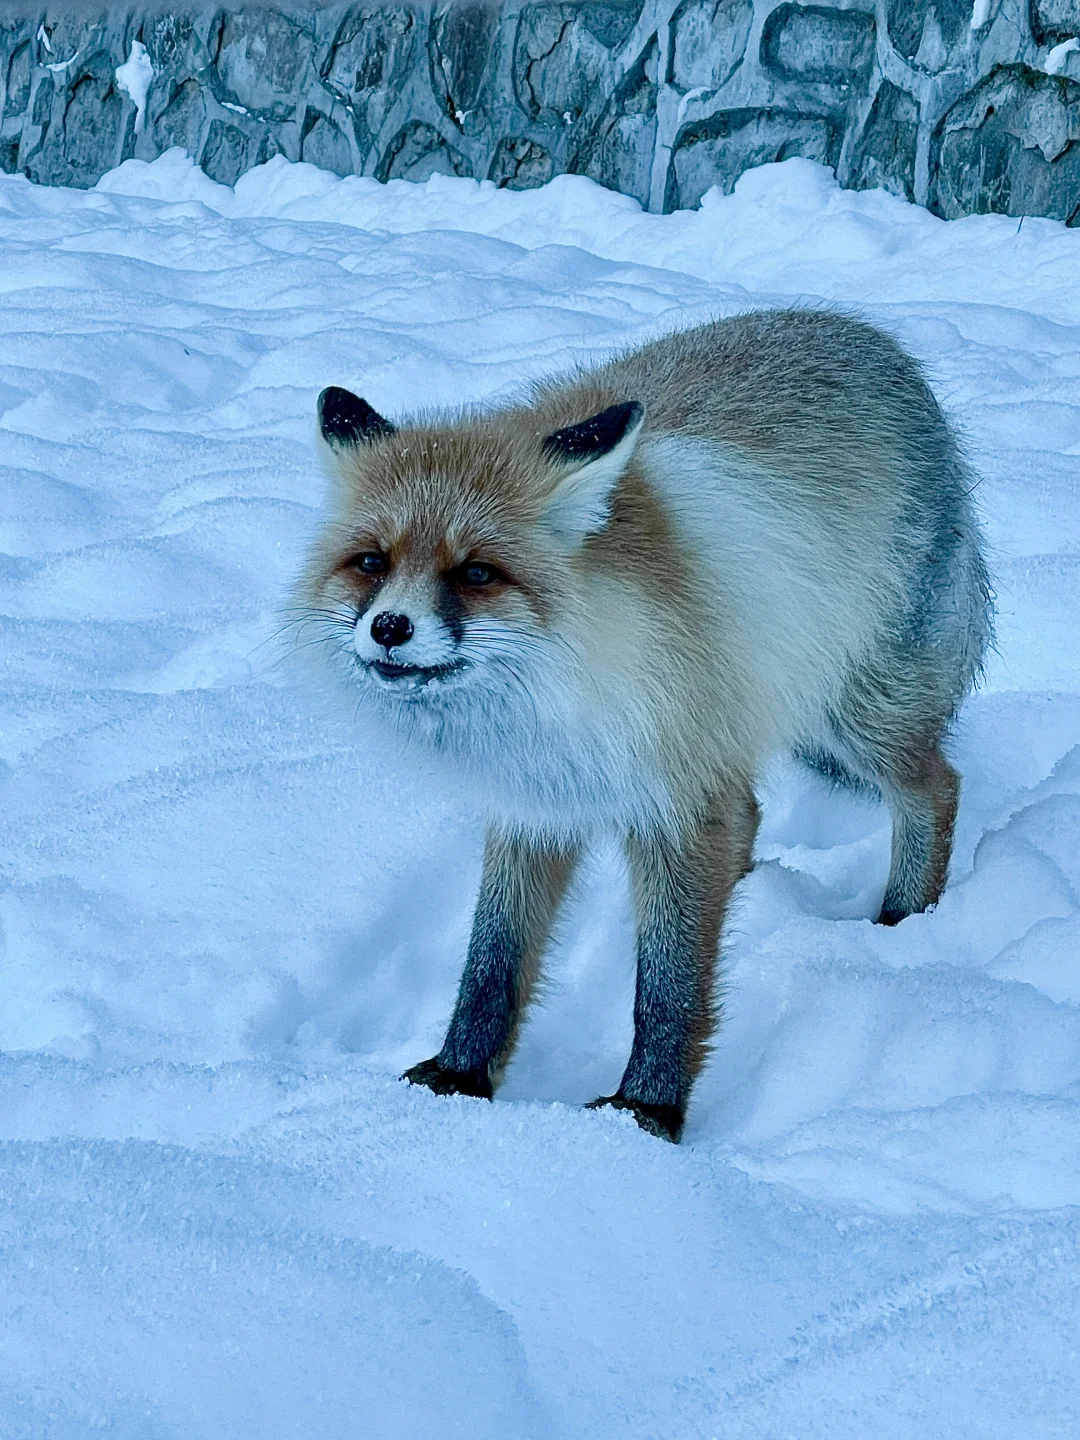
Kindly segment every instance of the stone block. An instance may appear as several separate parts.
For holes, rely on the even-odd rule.
[[[888,0],[886,11],[888,37],[897,51],[908,60],[914,60],[921,52],[937,50],[939,43],[943,56],[969,34],[973,8],[973,0],[903,0]],[[936,63],[927,68],[942,68]]]
[[[23,41],[12,53],[6,67],[6,85],[2,117],[21,115],[25,113],[29,105],[32,81],[33,60],[30,41]]]
[[[616,50],[626,42],[645,7],[641,0],[609,0],[605,3],[595,3],[591,0],[586,0],[576,7],[580,12],[584,24],[593,36],[608,50]]]
[[[847,86],[866,83],[874,58],[875,20],[873,14],[857,10],[839,10],[785,3],[770,14],[762,31],[761,60],[765,67],[784,79]]]
[[[665,199],[665,211],[696,206],[706,191],[716,185],[725,193],[731,192],[739,175],[749,167],[801,156],[835,167],[842,138],[842,124],[833,116],[805,114],[777,108],[749,109],[722,111],[701,122],[685,127],[678,137],[671,157]]]
[[[935,134],[931,157],[932,174],[931,209],[946,218],[983,212],[1045,216],[1076,224],[1080,221],[1080,84],[1058,75],[1051,76],[1022,65],[1000,66],[948,111]]]
[[[165,96],[165,103],[151,122],[151,134],[155,147],[159,153],[174,147],[180,147],[193,157],[198,156],[207,119],[206,95],[195,78],[188,78],[180,83],[171,85]],[[151,103],[150,112],[154,116],[155,107]]]
[[[534,141],[522,137],[501,139],[497,147],[487,177],[501,187],[518,190],[535,188],[547,182],[554,174],[554,162],[549,151]]]
[[[460,125],[466,113],[480,107],[484,96],[484,82],[499,24],[499,9],[485,0],[458,0],[438,11],[432,23],[430,52],[433,89],[447,114]]]
[[[299,156],[302,160],[342,176],[354,173],[356,168],[355,158],[347,136],[329,117],[309,109],[305,117]]]
[[[518,100],[529,115],[571,124],[581,116],[597,93],[609,64],[609,51],[587,23],[583,7],[565,5],[529,6],[520,15],[516,40],[514,63],[515,90]]]
[[[1035,39],[1041,45],[1048,44],[1055,45],[1080,34],[1080,0],[1031,0],[1031,21]]]
[[[233,185],[239,176],[255,162],[253,157],[258,151],[258,141],[238,126],[214,118],[210,123],[200,162],[202,168],[211,179],[225,185]]]
[[[878,90],[866,122],[854,148],[847,183],[853,188],[882,188],[911,200],[914,196],[914,174],[919,112],[915,98],[887,81],[883,81]]]
[[[718,4],[705,0],[685,0],[676,10],[670,23],[669,61],[667,81],[682,92],[717,89],[728,81],[743,60],[754,14],[753,0],[718,0]]]
[[[223,97],[262,117],[278,121],[289,119],[296,109],[302,84],[310,67],[314,36],[276,10],[267,8],[219,14],[212,30],[217,42],[211,46],[216,74]]]
[[[351,100],[388,86],[400,86],[409,72],[417,48],[418,30],[417,19],[413,11],[407,8],[371,7],[350,10],[342,21],[324,66],[324,82],[344,99]]]
[[[657,123],[656,119],[658,48],[655,41],[614,93],[596,129],[568,168],[575,173],[582,173],[607,187],[632,196],[645,205],[648,201]]]
[[[47,74],[40,77],[40,81],[33,92],[31,110],[31,123],[36,126],[46,127],[50,124],[56,85],[51,75]]]
[[[49,126],[38,149],[25,166],[29,177],[39,183],[62,184],[88,189],[107,170],[129,157],[134,144],[134,111],[121,95],[115,81],[115,62],[109,52],[100,49],[80,61],[67,72],[67,83],[54,103],[43,82],[35,95],[34,121]],[[60,118],[45,119],[46,105],[50,111],[61,106]]]
[[[198,33],[191,15],[169,13],[152,16],[140,27],[143,40],[157,76],[179,75],[185,78],[195,74],[210,63],[210,54]]]
[[[378,136],[415,68],[426,63],[417,16],[410,8],[375,8],[351,9],[343,19],[323,65],[323,85],[351,107],[354,138],[361,165],[368,159]]]
[[[403,127],[393,139],[376,171],[377,178],[384,180],[401,178],[417,182],[426,180],[435,173],[467,177],[471,173],[468,161],[433,127],[423,122],[413,121]]]

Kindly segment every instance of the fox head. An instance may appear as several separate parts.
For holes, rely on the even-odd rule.
[[[319,429],[333,483],[330,521],[316,545],[302,589],[307,615],[325,634],[338,661],[366,694],[414,720],[514,705],[535,708],[559,689],[558,680],[579,661],[569,635],[590,541],[608,527],[615,490],[633,455],[644,419],[644,405],[626,400],[552,431],[528,408],[444,423],[394,425],[349,390],[331,387],[318,398]]]

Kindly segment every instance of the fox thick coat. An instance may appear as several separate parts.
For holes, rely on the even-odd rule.
[[[940,744],[989,640],[989,593],[972,502],[973,477],[917,364],[886,334],[840,314],[800,309],[746,314],[659,339],[598,368],[538,385],[526,400],[488,411],[391,423],[351,392],[332,387],[319,398],[320,426],[334,480],[331,515],[302,581],[302,601],[375,721],[448,758],[491,818],[481,891],[459,997],[442,1050],[406,1075],[438,1092],[489,1096],[513,1048],[553,920],[581,849],[599,832],[618,832],[626,847],[639,926],[633,1051],[617,1093],[602,1101],[631,1109],[644,1128],[676,1140],[715,1023],[714,976],[721,925],[732,888],[749,869],[758,817],[753,781],[770,754],[790,750],[838,783],[877,790],[893,811],[892,865],[879,919],[889,925],[936,902],[946,880],[959,781]]]

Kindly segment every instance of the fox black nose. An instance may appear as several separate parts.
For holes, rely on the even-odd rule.
[[[409,618],[402,614],[383,612],[374,617],[371,626],[371,634],[376,643],[388,649],[403,644],[411,638],[414,632],[414,628]]]

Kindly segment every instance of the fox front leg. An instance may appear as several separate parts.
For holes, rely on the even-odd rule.
[[[634,1012],[634,1039],[630,1058],[617,1093],[592,1103],[631,1110],[642,1129],[676,1143],[681,1136],[690,1089],[707,1056],[709,1038],[716,1023],[715,974],[720,931],[733,885],[750,870],[759,810],[748,789],[712,805],[706,816],[679,844],[660,836],[631,836],[627,846],[638,927],[637,974]]]
[[[539,847],[516,835],[492,829],[487,838],[480,894],[474,918],[467,959],[455,1008],[442,1049],[436,1056],[409,1069],[402,1078],[442,1094],[462,1094],[492,1099],[494,1081],[511,1056],[538,971],[554,918],[572,873],[577,852]]]

